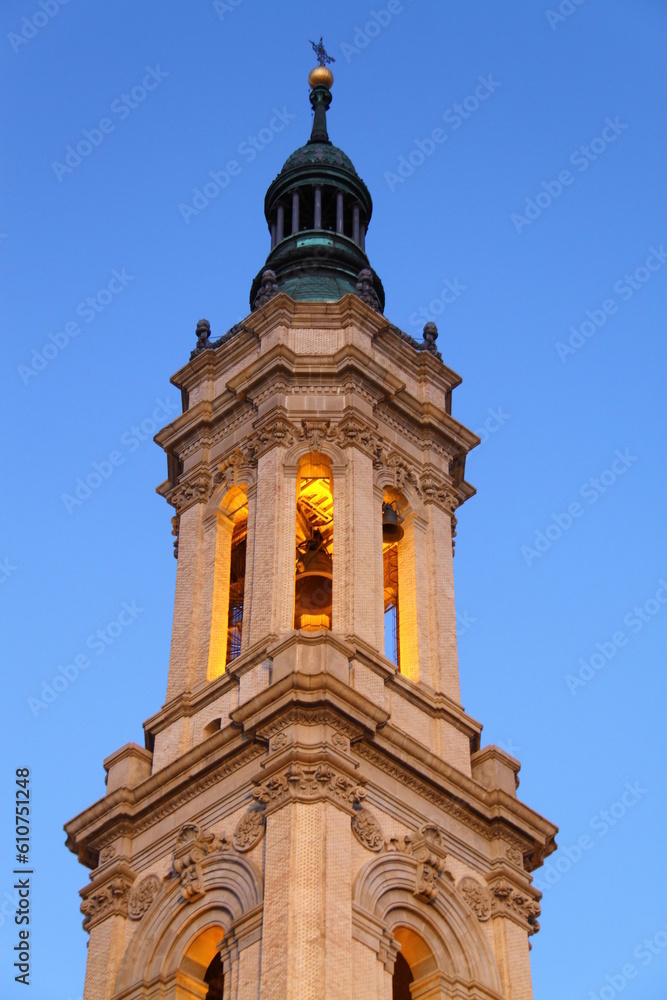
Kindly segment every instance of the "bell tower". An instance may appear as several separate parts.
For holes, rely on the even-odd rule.
[[[251,285],[249,316],[216,340],[206,319],[197,324],[197,346],[172,381],[182,391],[183,413],[155,436],[167,457],[168,478],[157,490],[172,505],[177,575],[166,703],[145,724],[145,746],[129,743],[105,759],[106,795],[66,825],[67,845],[90,870],[81,905],[89,941],[84,1000],[286,1000],[531,999],[529,937],[538,931],[539,898],[530,874],[554,848],[555,827],[517,799],[519,762],[494,745],[480,749],[481,727],[460,704],[452,562],[457,508],[475,492],[465,479],[466,456],[479,440],[452,416],[452,394],[461,379],[443,362],[432,323],[419,343],[385,319],[383,286],[365,254],[372,199],[348,156],[329,140],[327,122],[333,78],[321,40],[309,79],[314,116],[311,138],[290,156],[265,195],[270,254]]]

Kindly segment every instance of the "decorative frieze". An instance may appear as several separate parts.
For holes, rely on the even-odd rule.
[[[128,915],[130,919],[136,921],[141,920],[159,893],[161,886],[161,880],[157,875],[153,874],[143,879],[134,886],[130,893],[128,901]]]
[[[379,823],[373,814],[365,808],[361,808],[354,813],[351,822],[352,829],[358,841],[365,847],[374,852],[380,852],[384,846],[384,837],[382,829]]]

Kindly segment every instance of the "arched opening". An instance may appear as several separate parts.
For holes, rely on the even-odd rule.
[[[198,935],[188,948],[181,962],[178,978],[179,996],[197,998],[197,1000],[223,1000],[224,980],[223,967],[219,952],[220,943],[224,935],[224,929],[217,925],[208,928]]]
[[[234,525],[231,542],[227,632],[226,657],[227,665],[240,654],[241,650],[246,560],[247,521],[248,511],[247,502],[235,512]]]
[[[396,958],[392,980],[392,1000],[411,1000],[411,995],[410,986],[415,980],[409,965],[403,956],[399,953]]]
[[[223,1000],[224,980],[224,974],[222,961],[219,954],[217,953],[209,965],[204,978],[204,982],[208,985],[208,989],[205,1000]]]
[[[383,563],[384,571],[384,655],[399,668],[400,673],[415,681],[419,681],[419,660],[417,618],[418,583],[416,574],[414,517],[404,496],[397,490],[389,488],[384,491],[382,510]]]
[[[398,544],[404,535],[397,503],[386,494],[382,506],[382,525],[384,584],[384,646],[385,656],[400,669],[399,608]]]
[[[333,480],[329,459],[320,453],[312,452],[300,460],[297,483],[294,628],[307,630],[332,629],[333,541]]]
[[[221,509],[216,513],[213,586],[207,679],[212,680],[224,673],[227,665],[241,654],[246,562],[246,548],[248,517],[248,505],[246,493],[240,487],[234,487],[225,495]]]
[[[421,995],[435,996],[429,988],[425,995],[422,987],[430,987],[433,975],[437,970],[437,965],[433,951],[422,937],[410,928],[402,926],[394,929],[393,934],[400,945],[400,951],[396,958],[392,980],[392,1000],[410,1000]]]

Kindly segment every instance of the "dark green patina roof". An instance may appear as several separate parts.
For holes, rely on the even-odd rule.
[[[323,165],[339,167],[346,171],[358,176],[353,164],[349,157],[342,150],[330,143],[313,142],[308,143],[296,150],[288,157],[283,166],[279,176],[295,168],[307,165]]]

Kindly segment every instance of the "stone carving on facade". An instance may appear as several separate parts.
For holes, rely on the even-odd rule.
[[[416,470],[403,457],[394,451],[392,451],[385,458],[384,465],[392,475],[393,485],[397,491],[402,492],[407,485],[413,489],[417,496],[421,498],[421,489],[419,480]]]
[[[363,268],[358,275],[356,286],[356,295],[366,304],[376,311],[381,312],[380,304],[373,283],[373,272],[368,268]]]
[[[320,764],[308,767],[297,763],[291,763],[286,770],[258,784],[253,790],[253,797],[263,805],[278,804],[292,798],[308,801],[327,798],[332,798],[337,801],[351,806],[361,801],[366,795],[365,789],[359,784],[348,777],[336,771],[327,764]]]
[[[276,751],[282,749],[290,743],[290,739],[285,732],[279,732],[271,741],[271,749]]]
[[[210,322],[206,319],[200,319],[197,324],[196,329],[197,342],[195,348],[191,354],[191,358],[205,350],[213,346],[210,340],[211,331]]]
[[[238,447],[232,450],[218,465],[218,469],[213,478],[214,484],[225,483],[227,487],[231,487],[245,481],[244,471],[248,470],[252,470],[257,463],[245,452]]]
[[[141,920],[159,893],[161,885],[161,881],[157,875],[151,874],[142,880],[132,888],[128,901],[128,915],[130,919],[136,921]]]
[[[116,854],[116,848],[112,845],[106,845],[99,853],[99,865],[105,864],[112,860]]]
[[[511,885],[509,881],[504,878],[490,885],[492,914],[499,913],[513,916],[526,926],[529,935],[537,933],[540,925],[537,919],[542,911],[539,902],[533,897]]]
[[[173,871],[180,877],[181,892],[185,900],[191,901],[202,896],[204,892],[200,862],[208,855],[220,849],[222,845],[220,841],[213,833],[201,831],[198,825],[193,823],[188,823],[181,827],[173,855]]]
[[[264,834],[265,828],[265,816],[257,809],[247,811],[237,825],[232,837],[232,843],[235,849],[242,853],[250,852],[261,840]]]
[[[509,846],[506,850],[506,856],[509,862],[520,869],[524,869],[523,856],[522,851],[515,847]]]
[[[295,441],[294,427],[284,416],[279,416],[257,429],[250,435],[245,443],[245,452],[249,461],[255,463],[264,453],[277,446],[290,447]]]
[[[300,439],[307,441],[310,449],[314,451],[318,451],[324,441],[328,440],[330,436],[331,426],[331,420],[321,421],[311,421],[301,420]]]
[[[110,915],[115,914],[127,915],[127,903],[132,881],[124,876],[116,876],[105,885],[89,894],[81,904],[80,909],[84,915],[83,928],[89,931],[96,923]]]
[[[377,852],[381,851],[384,846],[384,837],[382,829],[378,821],[370,811],[363,807],[355,812],[351,821],[352,829],[357,839],[363,846],[372,851]]]
[[[362,730],[352,725],[327,708],[319,707],[314,708],[298,707],[292,707],[277,719],[258,730],[258,735],[263,739],[271,739],[292,725],[299,725],[316,726],[327,725],[334,729],[336,734],[340,734],[349,741],[359,738],[362,734]]]
[[[473,911],[477,917],[482,922],[486,921],[490,918],[492,909],[491,898],[488,889],[474,878],[469,876],[464,876],[458,882],[457,887],[459,892],[467,904]]]
[[[385,847],[388,852],[399,852],[408,854],[412,854],[412,848],[413,836],[409,834],[403,836],[393,835],[385,842]]]
[[[209,474],[200,473],[192,479],[178,483],[167,495],[166,500],[175,508],[178,517],[194,503],[207,501],[210,491],[211,480]]]
[[[174,536],[173,549],[173,554],[175,559],[178,559],[178,545],[179,541],[180,519],[178,515],[176,515],[171,518],[172,532],[170,533]]]
[[[436,344],[438,333],[437,325],[433,321],[428,321],[423,328],[423,349],[439,357],[441,357],[437,349]]]
[[[341,448],[356,446],[376,462],[380,461],[384,448],[382,439],[376,431],[376,427],[354,415],[347,417],[340,421],[335,430],[335,443]]]
[[[331,744],[341,751],[345,752],[349,750],[349,741],[345,736],[338,732],[334,732],[331,738]]]
[[[260,308],[267,302],[278,294],[280,290],[277,281],[276,273],[270,269],[265,269],[262,274],[260,287],[255,297],[252,307],[253,311]]]

